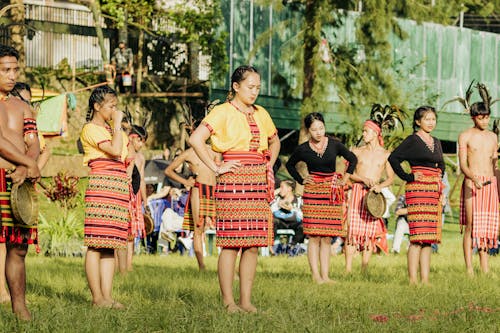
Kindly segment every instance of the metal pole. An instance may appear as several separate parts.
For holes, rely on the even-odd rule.
[[[228,75],[229,77],[228,82],[229,87],[231,83],[231,74],[233,70],[233,52],[234,44],[233,46],[234,32],[234,0],[230,0],[230,30],[229,43],[230,41],[229,48],[229,71]],[[231,88],[230,86],[229,89]]]
[[[268,66],[268,95],[270,96],[272,93],[271,85],[272,79],[272,38],[273,34],[272,30],[273,26],[273,9],[272,5],[270,5],[269,10],[269,29],[271,32],[269,38],[269,45]]]
[[[250,53],[253,47],[253,43],[254,27],[254,11],[253,0],[251,0],[250,3],[250,20],[249,43],[249,53]],[[250,61],[249,65],[252,65],[252,59],[248,60]]]

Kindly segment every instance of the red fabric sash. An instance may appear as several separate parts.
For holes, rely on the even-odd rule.
[[[238,160],[242,165],[259,164],[265,163],[267,172],[266,176],[267,180],[267,198],[269,202],[273,201],[275,196],[274,191],[275,182],[274,175],[271,163],[270,164],[271,155],[270,151],[268,150],[261,153],[252,151],[230,151],[223,153],[223,161]]]
[[[314,183],[330,182],[330,204],[339,203],[343,203],[345,199],[344,190],[343,186],[339,186],[339,182],[342,178],[342,174],[336,172],[330,173],[326,173],[314,172],[310,174],[313,178]]]

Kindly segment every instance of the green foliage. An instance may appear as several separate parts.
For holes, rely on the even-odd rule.
[[[172,21],[179,30],[179,42],[188,43],[196,43],[201,47],[201,51],[206,55],[211,56],[211,75],[214,80],[220,79],[228,70],[227,59],[225,48],[225,40],[227,36],[227,32],[223,31],[219,31],[215,28],[222,26],[223,20],[220,4],[220,0],[210,1],[212,0],[191,0],[192,7],[184,4],[180,4],[172,8],[167,9],[164,14],[168,19]]]
[[[39,230],[40,246],[44,254],[51,256],[61,256],[65,257],[78,255],[82,255],[83,233],[83,223],[78,218],[76,212],[70,211],[66,216],[62,216],[49,221],[43,214],[39,213]]]
[[[79,197],[79,177],[71,176],[67,171],[62,171],[52,178],[52,184],[44,185],[43,193],[51,202],[56,203],[59,208],[57,214],[49,214],[52,212],[48,211],[46,216],[41,213],[39,215],[39,224],[40,246],[45,254],[51,256],[66,256],[81,255],[82,251],[83,231],[83,224],[80,215],[82,207],[82,201]]]
[[[119,29],[130,23],[139,22],[142,24],[147,24],[151,19],[156,9],[156,1],[150,0],[103,0],[102,11],[108,13],[116,19],[116,24]]]

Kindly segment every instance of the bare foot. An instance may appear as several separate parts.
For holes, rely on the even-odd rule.
[[[120,310],[125,308],[124,305],[116,301],[112,300],[102,300],[104,301],[95,302],[94,301],[92,305],[97,308],[101,308],[118,309]]]
[[[20,310],[19,310],[15,312],[14,313],[17,318],[23,321],[31,321],[32,319],[32,317],[30,313],[27,308],[25,308]]]
[[[10,295],[7,293],[5,294],[0,295],[0,304],[5,303],[7,303],[11,301]]]
[[[313,276],[313,281],[317,284],[323,284],[324,282],[324,280],[319,276]]]
[[[326,284],[331,285],[336,283],[337,282],[328,278],[327,279],[323,279],[323,280],[322,284]]]
[[[474,272],[473,268],[469,268],[471,269],[467,269],[467,273],[469,277],[473,277],[474,276]]]
[[[239,306],[234,303],[229,304],[225,305],[226,311],[229,313],[239,313],[243,311]]]
[[[203,264],[199,266],[199,271],[201,272],[205,272],[206,270],[206,266]]]
[[[256,313],[258,312],[257,308],[253,305],[252,304],[244,305],[240,304],[239,307],[244,311],[248,313]]]

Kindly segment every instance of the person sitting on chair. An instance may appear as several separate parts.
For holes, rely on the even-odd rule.
[[[302,225],[302,213],[301,209],[302,203],[302,198],[295,195],[294,191],[295,189],[295,182],[291,180],[285,180],[280,183],[279,191],[271,204],[271,210],[273,214],[274,234],[279,229],[291,229],[295,232],[295,236],[293,238],[293,243],[301,243],[304,241],[304,237]]]

